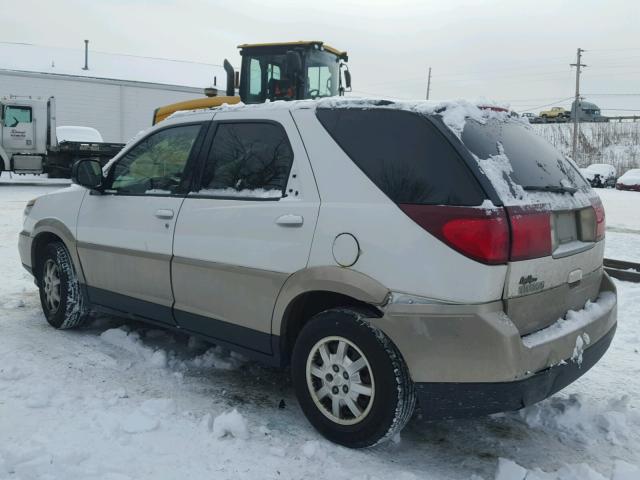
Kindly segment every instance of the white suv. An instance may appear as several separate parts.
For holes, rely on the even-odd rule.
[[[162,122],[129,145],[101,171],[99,163],[84,159],[73,167],[76,185],[29,202],[19,243],[23,265],[35,275],[47,321],[56,328],[78,327],[92,311],[106,311],[198,335],[270,364],[291,367],[295,391],[308,420],[328,439],[352,447],[370,446],[399,432],[411,416],[418,398],[425,418],[453,418],[519,409],[555,393],[587,371],[606,352],[616,327],[616,293],[603,268],[604,211],[600,202],[575,166],[503,109],[459,103],[435,104],[332,99],[182,113]]]

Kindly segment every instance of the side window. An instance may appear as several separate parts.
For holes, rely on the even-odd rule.
[[[293,160],[293,153],[284,129],[278,125],[270,123],[220,123],[218,127],[205,165],[199,194],[238,197],[280,198],[284,193]]]
[[[480,205],[486,196],[455,150],[441,133],[426,119],[415,113],[385,108],[359,109],[355,108],[341,109],[318,108],[316,112],[318,118],[327,131],[342,149],[375,185],[395,203],[414,204]]]
[[[4,122],[6,127],[14,127],[21,123],[32,123],[32,112],[31,107],[11,106],[6,106],[5,109]]]
[[[111,172],[111,190],[115,190],[119,193],[141,194],[148,193],[172,193],[181,181],[185,166],[194,142],[202,125],[185,125],[162,130],[147,137],[132,149],[115,164]]]
[[[262,73],[260,63],[256,58],[252,58],[250,62],[250,78],[249,93],[256,96],[261,95],[262,91]]]
[[[332,95],[333,79],[331,70],[326,66],[312,66],[307,69],[307,81],[308,89],[307,94],[312,97],[323,97]]]

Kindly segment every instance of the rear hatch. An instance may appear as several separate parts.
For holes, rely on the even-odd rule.
[[[580,174],[576,166],[548,143],[519,121],[491,114],[484,123],[468,119],[461,136],[461,140],[477,161],[480,168],[491,182],[503,204],[509,221],[510,237],[510,251],[503,297],[507,313],[523,335],[542,329],[564,316],[568,310],[582,309],[588,300],[594,300],[598,295],[602,272],[604,241],[604,212],[600,200]]]

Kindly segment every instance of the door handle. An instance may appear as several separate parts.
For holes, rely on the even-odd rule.
[[[169,209],[159,209],[155,212],[155,216],[160,219],[169,219],[173,218],[174,214],[174,211]]]
[[[302,226],[304,221],[303,216],[299,215],[290,214],[286,214],[281,216],[276,219],[276,224],[282,226],[289,227],[293,227]]]

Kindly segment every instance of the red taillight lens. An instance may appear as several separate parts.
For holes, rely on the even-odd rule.
[[[511,241],[510,260],[515,261],[524,260],[552,255],[551,214],[549,211],[541,211],[535,207],[526,208],[520,207],[508,207],[507,210],[511,227]]]
[[[499,208],[490,209],[466,207],[402,204],[398,206],[416,223],[452,248],[473,259],[488,264],[502,264],[507,262],[509,251],[509,229],[507,219],[503,209]]]
[[[592,205],[595,213],[596,229],[596,241],[602,240],[605,236],[606,221],[605,220],[605,211],[600,198],[596,198],[591,200]]]

